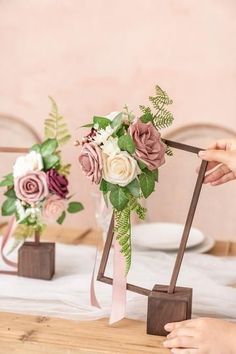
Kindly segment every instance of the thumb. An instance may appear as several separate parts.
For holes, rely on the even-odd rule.
[[[213,161],[221,163],[227,164],[228,160],[228,155],[229,155],[228,151],[222,150],[207,150],[203,151],[200,151],[198,155],[201,159],[205,160],[210,162]]]

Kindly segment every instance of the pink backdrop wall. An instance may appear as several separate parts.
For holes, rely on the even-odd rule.
[[[74,137],[81,134],[76,128],[88,121],[93,114],[105,114],[113,110],[118,110],[126,103],[136,112],[139,103],[144,103],[147,96],[151,94],[155,83],[159,83],[174,99],[175,127],[192,122],[208,122],[221,124],[230,128],[235,128],[236,106],[236,40],[236,23],[235,19],[236,5],[235,0],[89,0],[23,0],[0,0],[0,111],[20,117],[42,132],[43,120],[49,110],[48,93],[57,100],[61,111],[67,118]],[[76,162],[78,150],[72,145],[66,149],[65,155],[74,165],[71,178],[74,189],[78,191],[78,197],[87,207],[86,211],[69,221],[74,224],[84,224],[93,222],[92,205],[89,182],[82,175]]]

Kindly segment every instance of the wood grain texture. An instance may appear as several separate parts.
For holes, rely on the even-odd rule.
[[[26,242],[19,248],[18,255],[18,275],[24,277],[39,279],[47,280],[51,280],[55,272],[55,243],[47,242],[36,243],[32,242]]]
[[[3,354],[43,354],[73,354],[77,353],[96,354],[147,354],[151,353],[160,354],[167,354],[171,352],[167,349],[163,349],[163,337],[150,336],[145,333],[145,322],[129,320],[124,320],[113,326],[109,326],[106,319],[95,321],[78,322],[52,318],[10,314],[8,313],[0,313],[0,353]]]

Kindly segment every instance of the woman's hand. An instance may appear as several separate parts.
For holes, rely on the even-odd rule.
[[[236,178],[236,139],[221,139],[212,144],[207,150],[199,152],[199,157],[204,160],[209,161],[207,172],[205,178],[204,183],[209,183],[214,186],[222,184],[232,180]]]

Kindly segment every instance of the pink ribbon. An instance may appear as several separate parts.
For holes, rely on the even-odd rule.
[[[16,221],[15,217],[13,217],[8,224],[7,229],[5,233],[2,237],[1,252],[1,256],[4,263],[9,266],[17,269],[17,263],[10,260],[4,255],[4,250],[6,245],[8,241],[12,236],[15,230],[17,224]],[[17,271],[0,271],[0,274],[9,274],[16,275],[17,273]]]
[[[97,260],[98,250],[98,244],[96,250],[95,260],[93,268],[92,276],[90,286],[90,302],[92,306],[99,308],[101,308],[101,307],[97,299],[95,289],[94,282],[95,284],[95,272]]]
[[[115,239],[114,246],[113,271],[113,278],[112,301],[112,305],[110,318],[109,323],[112,324],[119,321],[125,317],[126,305],[126,288],[127,280],[125,274],[125,260],[123,254],[120,252],[121,248],[118,241]]]

